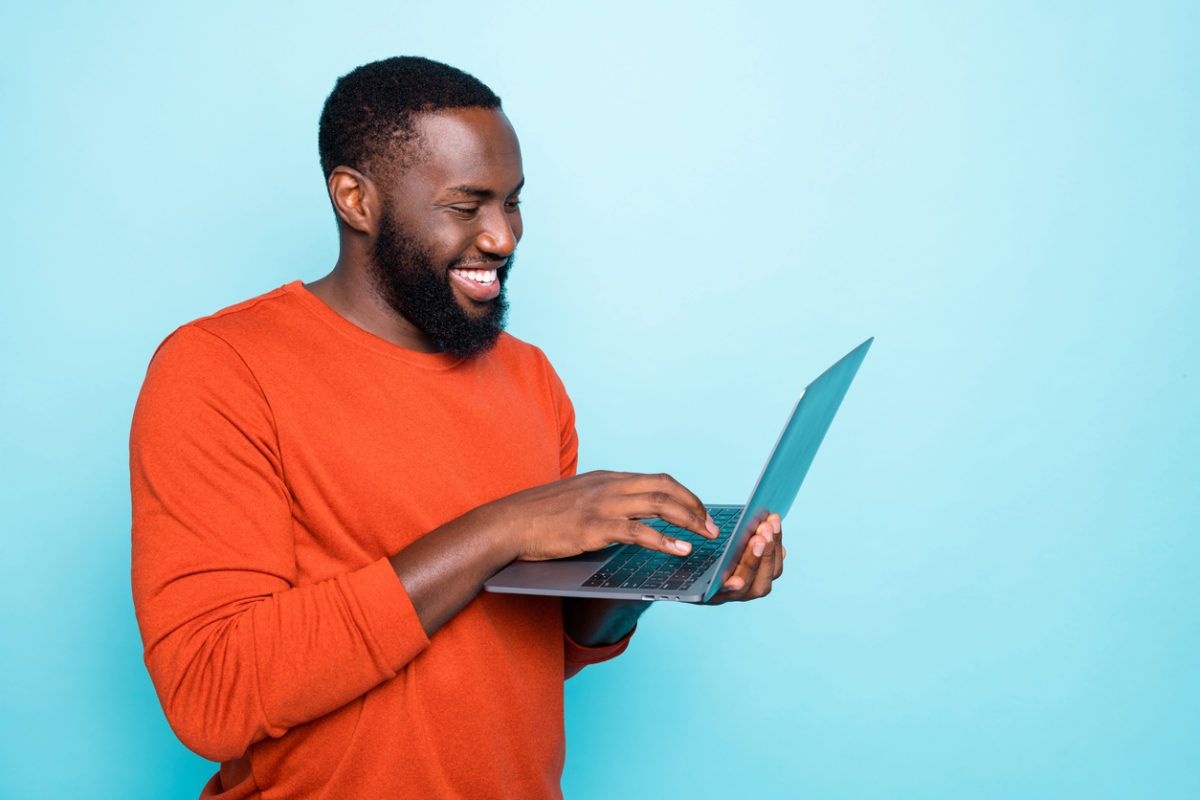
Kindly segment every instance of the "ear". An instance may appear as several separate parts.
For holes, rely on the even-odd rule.
[[[368,234],[373,234],[377,223],[380,204],[378,193],[374,183],[364,174],[350,167],[338,166],[332,172],[328,181],[328,191],[336,212],[342,221],[353,230]]]

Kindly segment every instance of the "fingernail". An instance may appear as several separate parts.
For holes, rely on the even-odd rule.
[[[719,535],[719,530],[710,514],[706,514],[706,520],[705,524],[708,531],[714,535]]]
[[[765,549],[766,543],[761,540],[754,542],[753,548],[753,552],[756,557],[761,557]]]
[[[773,540],[774,534],[773,526],[769,523],[764,526],[764,529],[760,529],[760,535],[766,542],[770,542]]]
[[[781,518],[777,515],[772,515],[770,519],[772,526],[776,535],[781,534]]]
[[[690,551],[691,547],[689,543],[685,541],[681,540],[676,540],[674,544],[676,550],[682,553],[686,553]]]

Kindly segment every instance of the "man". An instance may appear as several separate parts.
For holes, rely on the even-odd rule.
[[[562,678],[623,650],[645,603],[497,595],[481,592],[483,581],[513,559],[554,559],[624,541],[679,555],[687,546],[636,521],[657,516],[708,537],[717,532],[697,497],[667,476],[603,473],[574,476],[577,446],[571,403],[542,352],[503,333],[505,282],[522,229],[519,196],[524,179],[518,141],[493,92],[470,75],[426,59],[396,58],[363,66],[339,80],[320,118],[320,155],[339,229],[340,257],[329,275],[306,286],[297,282],[184,326],[163,342],[150,365],[131,429],[134,597],[150,672],[172,728],[188,747],[222,765],[204,790],[204,797],[557,797],[563,761]],[[717,601],[761,598],[782,571],[779,517],[774,514],[759,529]]]

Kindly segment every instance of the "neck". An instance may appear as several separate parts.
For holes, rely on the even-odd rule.
[[[374,285],[366,262],[362,259],[349,258],[343,251],[331,272],[316,281],[306,284],[306,288],[349,322],[362,329],[397,346],[423,353],[433,353],[441,351],[425,334],[386,302]]]

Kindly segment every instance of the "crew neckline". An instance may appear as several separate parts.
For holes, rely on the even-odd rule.
[[[450,369],[460,364],[465,359],[447,352],[424,353],[394,344],[359,327],[345,318],[307,288],[300,279],[282,286],[282,290],[294,296],[316,316],[340,334],[360,345],[382,355],[429,369]]]

